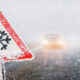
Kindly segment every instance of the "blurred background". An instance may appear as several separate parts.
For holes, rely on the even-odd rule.
[[[6,68],[6,74],[7,80],[48,80],[80,80],[80,53],[80,45],[79,40],[80,42],[80,35],[79,37],[80,31],[80,1],[78,0],[0,0],[0,9],[13,27],[19,34],[31,50],[33,53],[35,58],[31,61],[14,62],[8,63],[5,64]]]

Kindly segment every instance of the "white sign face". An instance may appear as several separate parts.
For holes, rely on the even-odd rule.
[[[7,61],[12,60],[16,60],[29,59],[30,58],[31,60],[32,56],[28,49],[24,44],[19,37],[12,28],[11,26],[2,14],[0,11],[0,60],[4,60]]]
[[[22,53],[21,49],[20,49],[16,43],[14,41],[10,35],[6,30],[2,24],[0,22],[0,54],[1,56],[5,56],[10,59],[15,58],[16,55],[19,55],[20,57],[20,53]]]

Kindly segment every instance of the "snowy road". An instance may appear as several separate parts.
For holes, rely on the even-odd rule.
[[[64,51],[66,50],[58,51],[50,51],[42,49],[37,49],[33,50],[33,51],[35,55],[35,59],[32,61],[15,62],[11,63],[6,63],[7,76],[7,80],[80,80],[80,51],[79,49]]]

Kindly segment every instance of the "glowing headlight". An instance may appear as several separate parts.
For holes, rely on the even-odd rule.
[[[59,40],[58,42],[59,44],[63,44],[65,42],[63,40]]]
[[[42,40],[42,42],[41,43],[45,45],[46,45],[50,42],[47,40]]]

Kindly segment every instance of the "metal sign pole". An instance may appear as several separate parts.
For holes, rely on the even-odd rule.
[[[3,76],[2,69],[2,63],[0,61],[0,80],[3,80]]]
[[[6,77],[5,72],[6,74],[5,69],[5,62],[1,63],[0,61],[0,80],[6,80]]]
[[[5,66],[5,62],[2,63],[2,68],[3,80],[6,80],[6,71]]]

